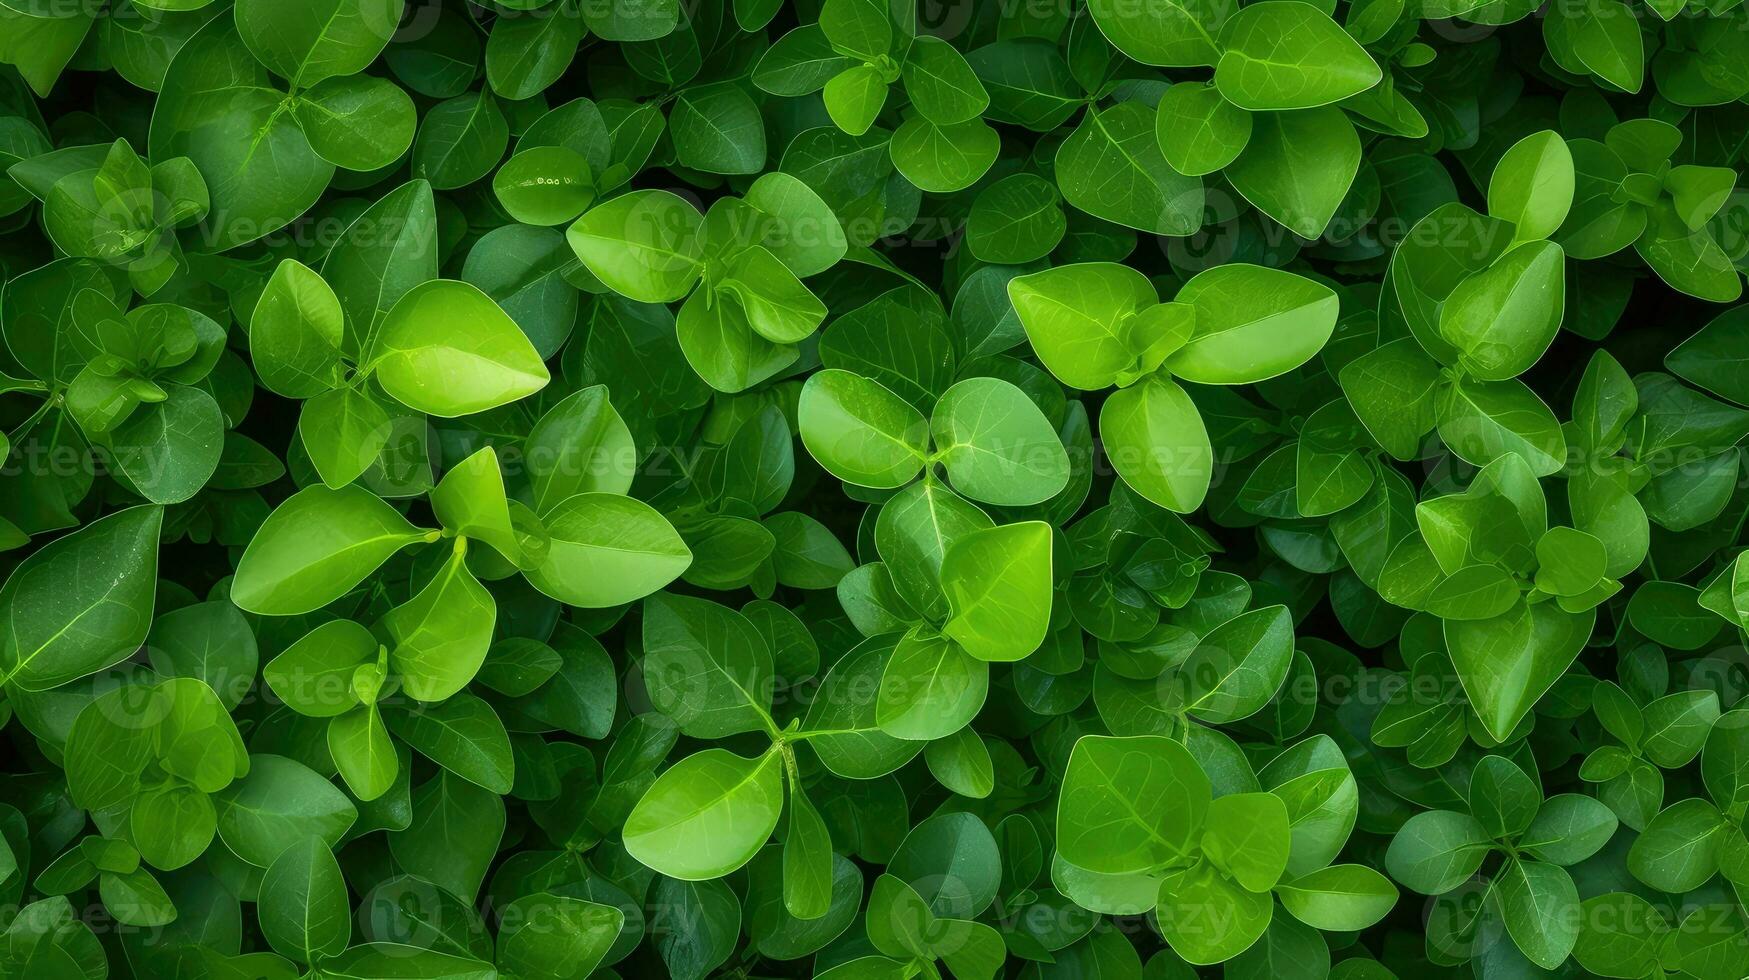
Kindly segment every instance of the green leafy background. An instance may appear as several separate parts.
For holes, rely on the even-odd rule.
[[[1749,5],[1721,0],[0,0],[0,979],[580,980],[584,977],[1113,980],[1603,977],[1737,980],[1749,974],[1749,562],[1741,545],[1749,503],[1749,306],[1738,305],[1749,260]]]

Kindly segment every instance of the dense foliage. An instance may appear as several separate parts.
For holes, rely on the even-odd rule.
[[[580,980],[585,977],[1114,980],[1600,977],[1736,980],[1749,974],[1749,561],[1740,545],[1749,504],[1749,306],[1736,306],[1749,260],[1749,6],[1738,0],[341,0],[0,0],[0,729],[0,978]]]

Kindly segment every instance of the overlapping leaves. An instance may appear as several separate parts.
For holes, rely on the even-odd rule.
[[[1748,262],[1749,6],[1722,1],[1085,0],[1063,4],[736,0],[0,0],[0,718],[10,749],[0,796],[0,977],[430,978],[739,977],[1180,978],[1601,975],[1736,980],[1749,972],[1749,745],[1741,649],[1748,625],[1749,320],[1738,303]]]

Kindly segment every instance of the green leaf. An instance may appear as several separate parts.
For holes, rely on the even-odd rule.
[[[1524,834],[1536,815],[1543,801],[1538,785],[1520,766],[1503,756],[1491,755],[1483,758],[1477,765],[1471,777],[1468,795],[1469,810],[1490,836],[1497,839],[1515,839]]]
[[[652,40],[666,36],[675,30],[680,14],[679,5],[655,0],[641,0],[618,7],[606,9],[582,5],[578,8],[586,26],[595,34],[605,39],[620,41]]]
[[[1286,807],[1282,800],[1271,792],[1229,794],[1218,797],[1211,803],[1201,843],[1204,856],[1247,891],[1266,892],[1273,888],[1285,869],[1291,840]]]
[[[0,657],[6,683],[24,691],[48,690],[126,660],[148,636],[154,601],[163,510],[155,505],[124,509],[50,543],[13,568],[0,592],[0,609],[5,610],[6,628],[0,639]]]
[[[146,410],[138,411],[100,439],[115,471],[140,494],[153,503],[178,504],[193,498],[208,482],[216,470],[222,454],[224,421],[220,407],[206,391],[195,387],[166,384],[162,389],[166,400]]]
[[[411,816],[404,829],[389,833],[388,850],[398,866],[451,892],[463,902],[474,901],[504,834],[507,810],[500,796],[445,771],[412,790],[410,801]]]
[[[392,397],[417,410],[444,417],[474,414],[523,398],[543,388],[550,378],[546,368],[525,335],[495,302],[473,285],[451,280],[434,280],[415,287],[402,296],[384,320],[371,363],[375,378]]]
[[[178,913],[172,901],[154,876],[144,868],[139,868],[128,874],[104,874],[99,877],[99,892],[106,908],[111,909],[120,924],[145,928],[163,926],[175,920]]]
[[[1445,621],[1464,621],[1487,620],[1504,615],[1518,603],[1521,597],[1519,583],[1504,569],[1496,565],[1471,565],[1459,569],[1436,585],[1426,600],[1427,610]]]
[[[797,344],[812,335],[826,315],[826,309],[786,265],[763,247],[756,246],[743,251],[728,266],[725,278],[717,286],[718,290],[737,299],[752,331],[773,344]]]
[[[1462,380],[1441,390],[1437,412],[1439,433],[1457,456],[1479,467],[1511,454],[1520,455],[1538,476],[1550,475],[1562,467],[1567,444],[1559,424],[1545,403],[1521,381],[1515,379],[1492,382]]]
[[[259,649],[255,635],[248,621],[233,604],[214,599],[162,613],[154,622],[146,642],[148,658],[155,672],[165,677],[182,677],[201,681],[211,688],[228,710],[234,710],[252,688],[259,659]]]
[[[1678,345],[1665,356],[1664,364],[1672,373],[1708,391],[1739,404],[1749,403],[1749,385],[1745,385],[1733,366],[1741,357],[1735,345],[1749,330],[1749,317],[1734,309],[1720,315]]]
[[[206,181],[212,208],[199,228],[207,247],[220,251],[253,241],[286,226],[314,205],[334,175],[334,165],[319,157],[264,63],[282,73],[298,74],[311,83],[329,75],[354,73],[374,56],[396,25],[400,0],[326,0],[290,15],[296,25],[282,25],[271,1],[257,0],[234,18],[214,17],[179,48],[168,66],[158,101],[153,109],[147,156],[158,161],[187,157]],[[334,47],[320,40],[320,8],[352,5],[359,12],[364,2],[378,8],[393,2],[396,13],[380,21],[349,17],[335,19],[346,42]],[[247,45],[238,30],[247,23],[250,39]],[[250,45],[261,45],[264,60],[258,60]]]
[[[93,17],[76,14],[72,16],[27,16],[35,12],[30,6],[22,9],[11,5],[0,11],[8,22],[8,30],[12,33],[8,62],[16,64],[19,72],[39,95],[47,95],[86,37],[93,23]]]
[[[348,895],[339,865],[326,844],[311,836],[286,847],[263,874],[257,914],[263,934],[276,951],[289,958],[306,964],[344,951],[351,937]]]
[[[532,428],[523,446],[523,459],[533,491],[532,505],[537,513],[546,513],[561,502],[580,493],[626,494],[631,488],[638,456],[630,430],[610,401],[608,387],[595,384],[565,397],[548,410]]]
[[[322,276],[333,289],[346,318],[345,352],[356,359],[372,348],[375,335],[396,303],[413,287],[437,277],[439,260],[434,196],[430,182],[415,179],[386,194],[345,227],[321,267]]]
[[[921,35],[915,39],[905,57],[901,72],[906,92],[918,112],[937,125],[950,126],[976,119],[988,105],[989,97],[984,87],[962,55],[948,42],[929,35]]]
[[[831,912],[835,854],[827,826],[805,794],[795,792],[796,784],[792,782],[789,806],[789,820],[783,855],[783,903],[787,912],[798,919],[819,920]],[[725,904],[733,904],[733,896],[725,896]],[[735,905],[737,917],[740,909]]]
[[[350,620],[331,620],[303,635],[262,668],[262,676],[275,696],[295,711],[313,718],[331,718],[352,710],[360,701],[352,685],[353,672],[366,663],[375,662],[378,643],[369,630]]]
[[[1064,861],[1096,873],[1119,875],[1158,870],[1191,853],[1209,811],[1211,795],[1208,778],[1182,744],[1157,735],[1120,738],[1087,735],[1076,742],[1069,759],[1057,814],[1057,850]]]
[[[313,611],[343,596],[396,552],[415,542],[434,540],[435,532],[420,531],[382,500],[359,488],[308,487],[293,495],[271,513],[245,549],[231,588],[231,599],[244,610],[264,615],[296,615]]]
[[[1565,310],[1565,256],[1559,244],[1537,240],[1514,247],[1485,270],[1461,282],[1442,305],[1438,330],[1460,353],[1460,364],[1472,377],[1485,381],[1507,381],[1532,367],[1550,345],[1560,327]]]
[[[976,659],[999,662],[1020,661],[1033,653],[1043,643],[1049,626],[1053,584],[1052,537],[1048,524],[1034,521],[970,531],[951,540],[943,556],[940,576],[950,615],[942,631]]]
[[[1578,922],[1574,912],[1579,906],[1578,894],[1570,875],[1563,869],[1552,865],[1518,859],[1507,863],[1495,885],[1508,931],[1518,948],[1533,962],[1547,970],[1558,966],[1567,958],[1577,940]]]
[[[1487,731],[1504,740],[1540,697],[1554,685],[1589,639],[1595,618],[1594,613],[1572,614],[1546,603],[1519,604],[1498,617],[1475,621],[1448,621],[1444,633],[1457,673]]]
[[[1058,185],[1066,202],[1094,216],[1127,227],[1163,235],[1182,236],[1194,233],[1202,224],[1204,199],[1202,181],[1176,173],[1167,163],[1156,140],[1154,114],[1140,102],[1122,102],[1101,112],[1089,111],[1057,151],[1055,162]]]
[[[561,146],[541,146],[519,151],[499,169],[493,180],[494,193],[507,212],[522,223],[536,225],[558,225],[573,221],[594,201],[596,193],[588,160],[574,150]]]
[[[374,171],[393,165],[407,153],[415,138],[416,113],[412,99],[398,85],[372,76],[356,75],[327,79],[306,92],[294,106],[295,117],[317,155],[336,166],[355,171]]]
[[[1244,613],[1220,625],[1203,637],[1183,666],[1187,712],[1209,723],[1229,723],[1252,715],[1266,704],[1285,680],[1293,650],[1292,617],[1285,606],[1273,606]]]
[[[1573,201],[1575,178],[1573,158],[1566,142],[1555,131],[1545,130],[1525,137],[1508,149],[1494,169],[1488,185],[1488,210],[1491,215],[1514,223],[1514,238],[1522,243],[1550,237],[1565,221]]]
[[[389,716],[394,732],[412,748],[454,774],[501,795],[511,791],[514,772],[511,744],[503,724],[488,703],[467,693],[458,693],[439,704],[414,706],[407,710],[394,712]]]
[[[318,393],[306,402],[298,420],[299,440],[325,486],[335,491],[345,487],[365,473],[377,462],[392,436],[393,420],[384,406],[366,390],[348,387]]]
[[[1213,81],[1224,97],[1240,108],[1253,111],[1307,109],[1327,105],[1368,90],[1380,81],[1381,71],[1370,55],[1317,6],[1297,0],[1268,0],[1243,7],[1223,24],[1219,40],[1221,50]]]
[[[407,976],[440,980],[486,980],[497,973],[489,963],[467,957],[393,943],[370,943],[355,946],[323,963],[322,971],[345,977],[362,977],[396,973]]]
[[[393,741],[377,707],[373,704],[361,710],[350,711],[331,720],[326,731],[327,748],[347,788],[362,802],[377,800],[392,789],[401,773],[400,761]]]
[[[702,215],[684,200],[666,191],[634,191],[593,207],[567,230],[567,239],[575,253],[596,277],[613,291],[639,302],[664,303],[683,299],[697,281],[703,267]]]
[[[1520,838],[1520,845],[1530,850],[1536,856],[1553,864],[1564,866],[1574,865],[1590,857],[1609,842],[1618,827],[1618,819],[1608,808],[1593,797],[1572,793],[1555,795],[1543,803],[1535,818]]]
[[[1619,91],[1636,92],[1641,87],[1644,69],[1643,39],[1636,25],[1626,23],[1619,5],[1611,0],[1590,0],[1545,26],[1545,36],[1552,54],[1557,51],[1569,54],[1582,72],[1596,75]]]
[[[764,123],[757,106],[745,90],[738,85],[723,83],[686,89],[676,99],[669,115],[670,133],[680,164],[707,173],[726,174],[747,174],[759,172],[765,164],[767,151]]]
[[[1458,887],[1480,868],[1492,845],[1486,830],[1475,818],[1463,813],[1434,810],[1415,814],[1396,832],[1385,856],[1385,865],[1391,876],[1411,889],[1426,895],[1440,895]]]
[[[828,80],[824,85],[823,98],[830,119],[843,131],[853,136],[861,136],[869,131],[885,104],[889,82],[877,66],[867,64],[849,66]]]
[[[969,726],[942,739],[932,741],[925,750],[925,758],[931,774],[946,788],[960,795],[976,799],[987,798],[994,789],[994,766],[987,745]]]
[[[852,66],[851,60],[833,50],[827,36],[818,24],[804,24],[789,31],[780,37],[767,49],[753,69],[752,80],[760,89],[774,95],[796,97],[819,91],[831,80]]]
[[[1118,390],[1104,402],[1098,423],[1108,460],[1126,484],[1147,500],[1176,513],[1191,513],[1201,506],[1213,477],[1213,450],[1199,409],[1182,387],[1156,375],[1137,385]]]
[[[273,72],[299,88],[308,88],[327,78],[357,73],[370,64],[388,43],[398,25],[403,7],[403,0],[317,0],[306,7],[288,8],[263,0],[244,0],[235,11],[238,30],[252,53]]]
[[[584,492],[566,498],[542,516],[549,540],[543,562],[524,573],[531,584],[546,594],[576,607],[605,608],[632,602],[660,589],[679,576],[691,562],[693,556],[671,524],[657,511],[636,499],[606,492]]]
[[[1069,459],[1049,421],[1024,392],[999,378],[968,378],[951,386],[936,403],[930,422],[936,457],[943,464],[954,487],[977,501],[1006,506],[1023,506],[1046,501],[1064,489],[1070,474]]]
[[[1100,31],[1125,55],[1143,64],[1167,67],[1213,66],[1220,55],[1216,39],[1222,24],[1237,7],[1231,4],[1198,0],[1152,5],[1129,5],[1117,0],[1095,0],[1087,7]]]
[[[846,253],[847,245],[842,224],[829,206],[809,184],[790,174],[774,171],[762,175],[749,186],[743,198],[744,202],[762,213],[760,245],[799,277],[813,276],[832,268]]]
[[[897,488],[911,482],[923,467],[928,450],[928,429],[922,416],[881,384],[848,371],[829,368],[811,376],[803,388],[797,410],[800,434],[810,454],[835,476],[849,483],[877,488]]]
[[[1206,862],[1188,869],[1172,872],[1161,881],[1159,905],[1156,912],[1162,931],[1173,950],[1188,962],[1203,965],[1221,962],[1243,953],[1261,938],[1273,915],[1273,900],[1266,894],[1249,892],[1221,874]]]
[[[1669,925],[1658,911],[1642,897],[1626,892],[1614,892],[1588,898],[1581,906],[1581,928],[1572,951],[1573,958],[1588,970],[1603,976],[1616,975],[1643,976],[1655,969],[1664,936],[1669,932]]]
[[[1171,86],[1161,98],[1156,121],[1156,133],[1162,154],[1173,170],[1189,176],[1203,176],[1221,170],[1236,159],[1250,141],[1253,125],[1253,116],[1227,100],[1214,85],[1200,82],[1180,82]]]
[[[770,730],[772,655],[764,640],[742,614],[713,602],[689,597],[658,595],[645,602],[643,630],[644,680],[653,703],[678,725],[683,733],[697,737],[717,738],[749,731]]]
[[[493,449],[488,446],[455,464],[431,492],[430,499],[434,515],[447,531],[489,544],[508,560],[514,563],[523,557],[513,526],[499,461]]]
[[[216,830],[216,813],[210,798],[198,788],[190,786],[172,786],[143,792],[135,799],[129,818],[129,831],[140,852],[140,859],[154,867],[169,870],[185,867],[209,848]]]
[[[1570,528],[1554,527],[1541,537],[1536,544],[1538,567],[1536,578],[1538,588],[1557,596],[1577,596],[1595,587],[1605,575],[1607,554],[1601,541],[1591,535]]]
[[[1335,330],[1339,303],[1333,291],[1318,283],[1286,272],[1242,264],[1217,266],[1192,278],[1174,299],[1193,308],[1196,324],[1189,339],[1165,360],[1167,368],[1176,376],[1201,384],[1242,384],[1259,382],[1296,368],[1317,353]]]
[[[1335,106],[1254,115],[1251,136],[1243,151],[1223,172],[1237,192],[1265,215],[1302,238],[1316,239],[1327,231],[1356,179],[1362,158],[1360,140],[1351,121]],[[1267,0],[1267,6],[1312,7],[1297,0]]]
[[[1067,231],[1067,223],[1055,185],[1034,174],[1021,173],[1005,177],[981,191],[974,202],[967,222],[966,243],[976,257],[996,264],[1024,264],[1044,257],[1061,242]]]
[[[876,702],[876,718],[881,730],[894,737],[914,741],[927,741],[943,738],[965,727],[983,707],[989,686],[989,667],[949,638],[920,628],[911,630],[900,638],[883,672]]]
[[[338,387],[343,379],[341,358],[345,321],[338,299],[322,277],[293,258],[279,263],[257,302],[249,327],[250,350],[256,370],[267,389],[289,398],[309,398]]]
[[[894,38],[894,29],[885,5],[879,0],[831,0],[823,4],[820,13],[819,26],[833,47],[846,55],[868,61],[874,61],[888,54]]]
[[[1135,270],[1115,263],[1087,263],[1065,266],[1011,279],[1006,291],[1038,357],[1057,379],[1070,386],[1085,390],[1098,390],[1112,385],[1136,370],[1138,358],[1154,339],[1145,329],[1151,322],[1136,315],[1158,303],[1158,294],[1145,276]]]
[[[405,692],[415,700],[429,702],[442,701],[462,689],[473,678],[488,652],[496,619],[495,601],[466,564],[466,539],[458,539],[446,560],[406,603],[389,610],[378,626],[389,639],[389,661],[401,678]]]
[[[590,975],[619,937],[626,915],[617,907],[544,892],[519,898],[506,909],[506,924],[500,932],[498,965],[516,975],[530,977],[582,978]]]
[[[1397,890],[1386,877],[1369,866],[1357,864],[1332,865],[1277,885],[1276,893],[1285,908],[1299,920],[1320,930],[1343,932],[1367,928],[1379,921],[1394,907],[1398,896]]]
[[[1627,856],[1627,868],[1635,877],[1659,890],[1679,893],[1697,888],[1717,873],[1725,834],[1730,830],[1718,810],[1705,799],[1691,798],[1676,802],[1659,813],[1634,841]]]
[[[881,730],[877,722],[878,692],[885,665],[893,653],[898,637],[890,635],[870,639],[858,644],[829,670],[804,719],[803,730],[809,733],[808,741],[828,770],[847,779],[874,779],[889,774],[917,756],[923,747],[920,743],[895,738]]]
[[[782,772],[777,751],[748,759],[714,747],[685,758],[660,774],[624,822],[625,847],[632,857],[663,874],[686,881],[721,877],[745,865],[768,840],[782,812]]]
[[[482,91],[446,100],[431,108],[422,119],[412,150],[413,176],[439,190],[454,190],[484,178],[499,162],[509,141],[509,124],[496,99]]]
[[[357,818],[357,811],[344,794],[316,772],[291,759],[270,755],[253,755],[248,775],[215,794],[218,817],[218,831],[226,846],[240,859],[259,868],[269,868],[285,849],[305,840],[314,840],[330,848],[338,843]]]
[[[730,393],[740,392],[764,381],[791,365],[799,356],[799,349],[793,344],[772,342],[754,330],[749,314],[738,301],[720,299],[717,290],[700,290],[693,293],[682,307],[676,324],[680,346],[690,367],[713,388]],[[811,313],[806,320],[815,320]]]
[[[570,5],[558,3],[500,18],[494,22],[485,47],[486,77],[493,91],[508,100],[519,101],[537,96],[560,78],[571,64],[585,33],[584,22]]]
[[[937,124],[920,114],[907,119],[893,132],[889,147],[894,168],[915,186],[931,193],[951,193],[971,187],[991,169],[999,154],[1000,138],[996,131],[981,119],[948,125]]]

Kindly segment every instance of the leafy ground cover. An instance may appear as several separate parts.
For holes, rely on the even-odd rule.
[[[1736,0],[55,0],[0,1],[0,979],[422,980],[829,977],[833,980],[1358,980],[1561,977],[1738,980],[1749,974],[1749,567],[1742,536],[1749,505],[1749,306],[1738,305],[1749,260],[1749,7]]]

